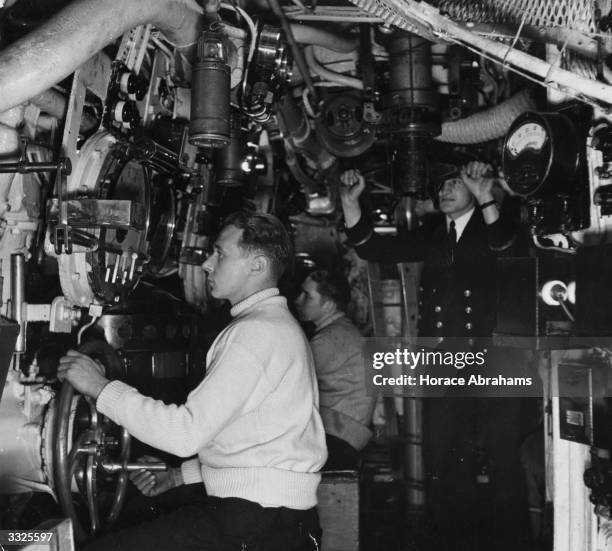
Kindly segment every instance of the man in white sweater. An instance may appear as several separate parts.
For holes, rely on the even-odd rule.
[[[136,483],[145,494],[153,495],[182,484],[204,481],[208,496],[196,503],[137,527],[110,535],[94,543],[91,549],[136,550],[142,549],[171,550],[253,549],[305,551],[315,549],[319,530],[315,507],[319,472],[327,457],[323,425],[318,412],[318,391],[311,353],[306,338],[276,287],[290,256],[290,240],[280,221],[269,215],[240,213],[230,216],[215,242],[214,252],[203,265],[213,297],[230,301],[233,320],[219,335],[208,352],[206,377],[181,406],[167,405],[143,395],[121,381],[108,381],[95,361],[72,350],[60,360],[59,378],[68,380],[80,392],[96,399],[96,408],[145,443],[181,457],[195,457],[169,473],[141,472]]]

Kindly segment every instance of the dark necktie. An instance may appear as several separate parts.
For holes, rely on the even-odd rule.
[[[455,257],[455,252],[457,240],[457,234],[454,220],[451,220],[448,234],[449,244],[449,256],[451,265],[454,261]]]

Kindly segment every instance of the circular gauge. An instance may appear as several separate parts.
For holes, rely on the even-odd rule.
[[[507,142],[507,149],[509,154],[516,158],[522,152],[528,149],[539,151],[543,149],[547,136],[546,130],[539,122],[526,122],[518,127],[513,133],[509,135]]]
[[[527,112],[521,115],[512,123],[504,142],[502,157],[504,173],[509,187],[517,194],[522,196],[541,195],[552,193],[569,193],[573,186],[579,159],[578,134],[576,126],[568,116],[560,112],[550,113]]]

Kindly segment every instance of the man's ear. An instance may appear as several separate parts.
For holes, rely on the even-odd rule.
[[[334,301],[328,298],[324,298],[321,305],[322,312],[325,314],[329,314],[334,312],[337,309]]]
[[[266,256],[262,255],[257,255],[252,258],[251,264],[251,272],[255,275],[260,275],[266,273],[269,267],[269,260]]]

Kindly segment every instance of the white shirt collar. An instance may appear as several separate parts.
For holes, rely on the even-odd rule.
[[[472,207],[471,209],[459,217],[454,220],[455,224],[455,229],[457,236],[457,242],[460,238],[471,217],[475,210],[475,207]],[[446,216],[446,227],[448,232],[450,228],[450,223],[452,219],[448,216]]]
[[[241,301],[237,303],[231,308],[230,313],[232,317],[235,317],[242,313],[248,309],[255,304],[259,302],[268,298],[277,296],[280,292],[279,289],[274,287],[275,288],[268,288],[254,293]]]

